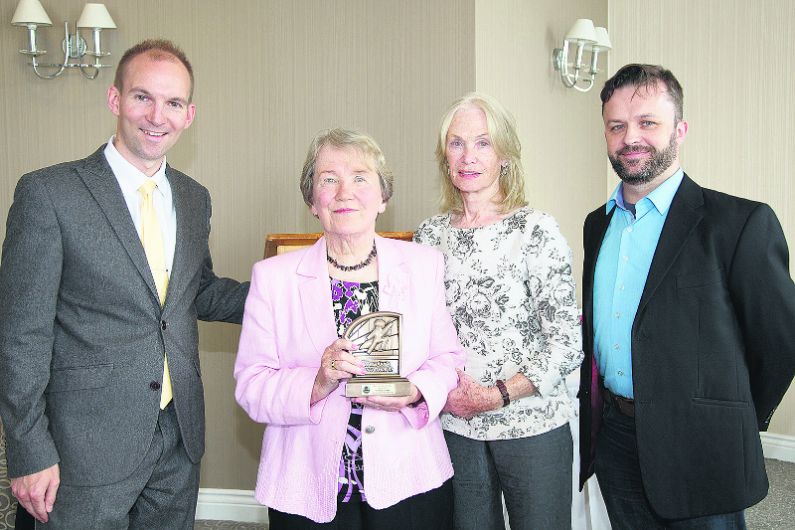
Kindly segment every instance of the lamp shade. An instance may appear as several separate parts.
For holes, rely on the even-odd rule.
[[[77,22],[77,28],[83,28],[117,29],[117,27],[104,4],[96,3],[87,3],[84,8],[80,17]]]
[[[596,38],[596,42],[595,46],[597,46],[603,49],[612,49],[612,47],[607,30],[603,27],[596,27],[595,30]]]
[[[597,39],[593,23],[590,19],[577,19],[576,21],[565,37],[566,41],[580,42],[595,43]]]
[[[26,26],[30,25],[45,26],[53,26],[51,21],[39,0],[20,0],[12,18],[11,24],[15,26]]]

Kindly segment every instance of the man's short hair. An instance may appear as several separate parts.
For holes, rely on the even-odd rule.
[[[675,118],[677,122],[683,119],[683,91],[680,84],[672,72],[659,65],[639,64],[628,64],[619,69],[611,78],[607,80],[600,94],[602,109],[612,96],[615,90],[628,86],[634,86],[636,95],[641,89],[649,90],[656,89],[658,82],[663,85],[675,107]]]
[[[118,64],[114,80],[114,85],[121,93],[128,64],[136,57],[145,53],[154,60],[178,60],[185,67],[189,74],[190,80],[190,85],[189,102],[192,102],[194,83],[194,76],[192,66],[190,62],[183,51],[172,42],[166,39],[147,39],[137,44],[126,51],[122,56]]]

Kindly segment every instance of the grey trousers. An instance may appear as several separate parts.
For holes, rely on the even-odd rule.
[[[183,445],[173,404],[160,412],[153,440],[141,464],[132,475],[117,483],[107,485],[86,487],[61,484],[57,494],[53,511],[47,524],[36,522],[36,529],[59,530],[87,530],[146,529],[193,530],[199,482],[199,464],[192,463],[189,459]]]
[[[530,437],[510,440],[482,441],[470,439],[445,431],[445,436],[454,468],[453,486],[454,498],[454,529],[459,530],[505,530],[501,494],[504,495],[511,530],[571,530],[572,474],[572,441],[570,429],[567,424],[548,432]]]

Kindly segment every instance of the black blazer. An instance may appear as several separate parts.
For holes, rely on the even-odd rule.
[[[770,206],[702,188],[685,175],[672,203],[648,275],[631,333],[636,432],[643,486],[654,510],[663,518],[685,518],[741,510],[761,500],[767,494],[768,485],[758,430],[766,430],[774,410],[789,386],[795,372],[795,289],[788,267],[788,249],[781,226]],[[584,227],[583,326],[585,359],[582,366],[580,394],[581,416],[581,486],[593,472],[593,450],[601,419],[602,405],[593,352],[593,292],[595,264],[610,218],[603,206],[588,215]]]

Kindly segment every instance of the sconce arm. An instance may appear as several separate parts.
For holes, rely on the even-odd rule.
[[[574,72],[570,72],[568,63],[569,45],[569,41],[564,40],[563,48],[556,48],[553,52],[553,63],[555,70],[560,72],[561,80],[565,87],[569,88],[573,88],[581,92],[588,92],[594,85],[595,77],[598,72],[597,65],[600,48],[594,46],[590,46],[580,41],[577,46],[576,57],[575,63],[573,64]],[[591,51],[591,57],[590,66],[587,76],[581,76],[585,69],[582,61],[587,45]]]
[[[69,37],[68,22],[64,22],[65,45],[64,48],[64,59],[62,64],[38,64],[36,55],[33,56],[32,61],[32,65],[34,72],[39,78],[46,79],[53,79],[61,75],[64,71],[68,64],[69,54]],[[39,67],[54,68],[59,68],[54,74],[44,74],[39,71]]]
[[[64,53],[63,63],[57,64],[40,63],[39,58],[47,53],[47,51],[38,49],[36,42],[36,24],[31,24],[27,26],[28,31],[29,49],[19,51],[24,55],[31,56],[31,65],[36,76],[42,79],[51,80],[60,76],[68,68],[79,68],[83,76],[90,80],[95,79],[102,68],[108,68],[113,65],[101,64],[101,58],[109,56],[110,52],[101,51],[100,28],[93,28],[94,44],[94,49],[90,51],[86,49],[86,43],[79,34],[79,29],[76,28],[74,35],[70,35],[68,22],[64,22],[64,38],[62,46]],[[94,64],[79,62],[70,62],[70,59],[80,59],[86,55],[94,57]],[[41,69],[57,69],[51,73],[46,73]]]
[[[561,80],[567,88],[571,88],[577,84],[577,70],[573,76],[569,71],[568,66],[569,41],[564,40],[563,48],[556,48],[553,52],[553,63],[555,70],[560,72]]]

